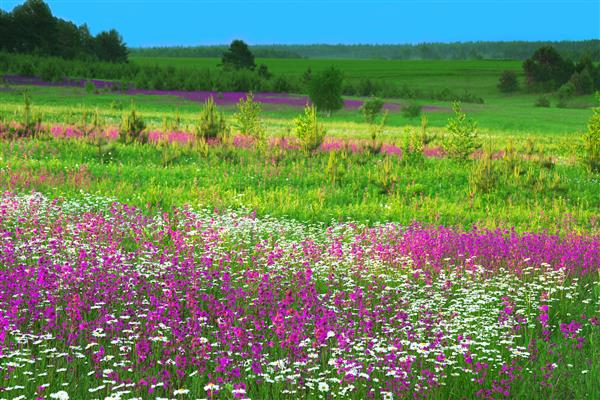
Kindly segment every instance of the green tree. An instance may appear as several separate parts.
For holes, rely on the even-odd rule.
[[[226,69],[248,69],[253,70],[256,66],[254,56],[245,42],[241,40],[233,40],[227,51],[223,53],[221,60],[222,66]]]
[[[325,111],[329,116],[334,111],[336,111],[342,108],[344,104],[342,97],[342,92],[343,76],[341,71],[335,67],[332,66],[317,74],[312,78],[309,84],[309,95],[311,100],[319,111]]]
[[[21,5],[14,8],[12,12],[12,25],[14,43],[12,43],[11,50],[23,53],[29,53],[36,52],[46,55],[54,53],[58,33],[55,19],[52,14],[48,5],[41,0],[27,0]]]
[[[125,45],[121,36],[116,30],[112,29],[111,30],[102,32],[97,35],[94,40],[95,44],[96,55],[101,61],[118,62],[127,62],[128,51],[126,45]]]
[[[527,79],[527,83],[532,87],[543,89],[555,89],[561,86],[568,81],[574,71],[574,66],[572,62],[563,58],[552,46],[547,46],[539,49],[528,59],[523,64],[523,68]]]

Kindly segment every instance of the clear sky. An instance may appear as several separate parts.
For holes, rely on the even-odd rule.
[[[278,0],[157,0],[55,0],[47,1],[55,15],[79,24],[86,22],[93,34],[114,27],[120,32],[129,46],[224,44],[238,37],[252,44],[288,43],[293,44],[320,43],[406,43],[493,40],[571,40],[600,38],[600,0],[478,0],[370,0]],[[0,8],[11,10],[19,1],[0,0]]]

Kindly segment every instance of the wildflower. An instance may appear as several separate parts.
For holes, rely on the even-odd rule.
[[[178,389],[174,391],[174,395],[176,396],[181,394],[182,395],[188,394],[189,392],[189,390],[187,389]]]
[[[329,385],[325,382],[319,382],[318,385],[318,390],[321,392],[328,392],[329,390]]]
[[[69,396],[67,392],[62,390],[55,393],[50,394],[50,398],[60,400],[69,400]]]

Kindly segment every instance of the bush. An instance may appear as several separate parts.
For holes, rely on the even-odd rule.
[[[443,146],[451,158],[461,160],[465,160],[476,150],[480,147],[477,134],[477,122],[471,119],[462,111],[460,103],[454,101],[453,106],[454,116],[449,119],[447,126],[448,134],[444,141]]]
[[[227,132],[227,127],[223,113],[219,112],[217,107],[212,97],[210,97],[204,104],[203,108],[200,113],[198,129],[196,135],[204,139],[212,139],[225,137]]]
[[[540,96],[536,101],[535,106],[538,107],[543,107],[547,108],[551,106],[550,101],[546,96]]]
[[[416,118],[420,116],[421,114],[422,106],[418,104],[414,103],[402,107],[401,112],[404,118]]]
[[[505,70],[500,77],[499,81],[497,86],[500,91],[504,93],[508,93],[516,91],[518,89],[518,85],[517,74],[513,71]]]
[[[583,136],[584,146],[584,151],[582,157],[582,162],[590,172],[600,172],[600,106],[593,109],[593,114],[588,123],[588,132]]]
[[[252,93],[248,93],[245,99],[240,99],[237,105],[238,112],[234,116],[237,128],[239,129],[242,134],[251,136],[258,141],[263,141],[265,137],[265,131],[261,123],[259,115],[262,108],[261,102],[254,102]]]
[[[322,143],[326,133],[326,131],[322,125],[318,121],[316,107],[307,105],[305,108],[304,113],[298,116],[294,119],[295,134],[301,142],[303,148],[307,153],[311,153],[318,149]]]

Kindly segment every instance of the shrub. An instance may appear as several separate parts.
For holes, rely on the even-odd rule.
[[[584,151],[582,157],[582,163],[592,172],[600,172],[600,106],[593,109],[593,114],[588,123],[588,132],[583,136],[584,146]]]
[[[326,133],[325,128],[318,121],[316,107],[307,105],[305,108],[304,113],[298,116],[294,120],[295,134],[301,142],[303,148],[306,152],[311,153],[318,149],[322,143]]]
[[[550,100],[545,96],[541,96],[537,98],[535,105],[535,107],[542,107],[546,108],[550,107]]]
[[[474,151],[480,147],[477,134],[477,123],[466,115],[462,110],[460,103],[454,101],[453,106],[454,116],[449,119],[446,127],[448,132],[443,145],[450,157],[460,160],[466,160]]]
[[[404,118],[415,118],[420,116],[421,114],[422,106],[418,104],[414,103],[402,107],[401,112]]]
[[[240,99],[237,105],[238,112],[234,116],[237,128],[239,129],[242,134],[251,136],[258,141],[263,141],[265,137],[265,131],[261,123],[259,115],[262,108],[261,102],[254,102],[252,93],[248,93],[245,99]]]
[[[518,84],[517,75],[514,71],[504,70],[501,75],[497,86],[500,91],[506,93],[515,92],[518,88]]]
[[[197,135],[198,136],[204,139],[212,139],[225,137],[227,132],[227,127],[223,113],[219,112],[217,107],[212,97],[210,97],[204,104],[200,114]]]
[[[142,144],[147,143],[148,137],[145,131],[146,125],[142,118],[137,113],[133,106],[129,114],[123,116],[119,131],[119,142],[126,144],[138,143]]]

